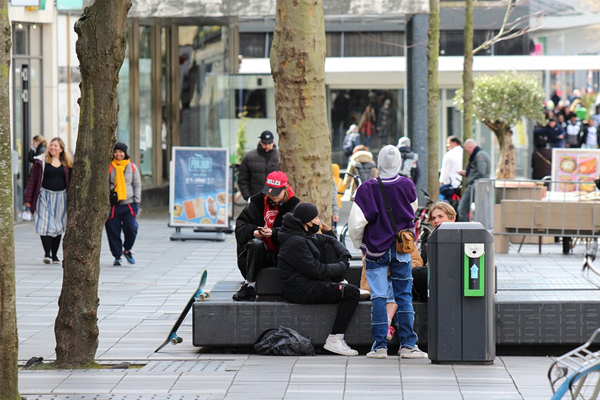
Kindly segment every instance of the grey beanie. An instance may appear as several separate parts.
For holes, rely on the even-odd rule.
[[[401,167],[401,155],[399,151],[395,146],[391,145],[387,145],[381,149],[378,155],[378,174],[382,179],[386,179],[393,178],[398,175],[399,171]]]

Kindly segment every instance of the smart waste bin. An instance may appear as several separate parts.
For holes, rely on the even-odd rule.
[[[429,237],[427,250],[429,262],[428,339],[428,352],[430,360],[434,363],[492,364],[495,358],[495,273],[493,236],[478,222],[469,223],[446,223],[439,226]]]

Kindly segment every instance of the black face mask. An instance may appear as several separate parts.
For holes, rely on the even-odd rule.
[[[314,234],[318,232],[320,228],[320,226],[316,224],[311,225],[313,226],[309,226],[307,225],[308,232],[312,234]]]

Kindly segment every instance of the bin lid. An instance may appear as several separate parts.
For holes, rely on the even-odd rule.
[[[449,244],[472,243],[494,243],[493,235],[489,231],[485,229],[481,223],[477,222],[456,222],[454,223],[442,223],[439,227],[434,230],[428,239],[428,243],[444,243]]]

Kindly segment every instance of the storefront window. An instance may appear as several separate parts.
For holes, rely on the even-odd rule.
[[[153,162],[152,158],[153,140],[152,117],[152,73],[151,42],[152,29],[148,26],[140,26],[139,29],[139,135],[140,157],[140,168],[143,184],[147,184],[152,185],[153,173]]]
[[[227,72],[227,28],[222,26],[181,26],[179,30],[179,39],[180,113],[181,117],[180,134],[180,145],[187,146],[220,147],[226,145],[229,141],[227,130],[220,127],[229,116],[229,98]]]
[[[359,125],[361,136],[361,144],[368,146],[371,151],[375,153],[383,146],[389,144],[396,145],[399,137],[403,135],[403,90],[381,90],[377,89],[363,90],[332,89],[330,95],[331,100],[330,109],[330,118],[332,130],[331,134],[332,140],[332,162],[339,164],[343,169],[347,166],[348,157],[343,153],[342,145],[346,132],[353,123]],[[367,120],[371,123],[360,123]]]
[[[119,108],[118,118],[117,137],[119,141],[124,143],[131,149],[130,136],[130,73],[129,48],[129,36],[126,42],[125,57],[119,73],[119,82],[117,87]]]

